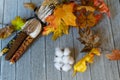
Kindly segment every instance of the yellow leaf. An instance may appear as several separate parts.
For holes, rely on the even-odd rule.
[[[87,69],[87,65],[85,64],[89,63],[93,63],[94,57],[96,55],[100,56],[98,55],[100,55],[100,50],[98,48],[94,48],[86,55],[74,65],[74,71],[73,75],[74,75],[78,72],[85,72]]]
[[[101,50],[98,48],[93,48],[91,51],[91,53],[93,53],[98,56],[100,56],[100,54]]]
[[[75,4],[74,3],[70,3],[68,4],[64,4],[57,6],[55,10],[54,9],[54,13],[46,18],[46,22],[49,24],[45,27],[44,26],[43,35],[47,35],[51,33],[51,32],[55,33],[53,35],[53,38],[54,40],[61,36],[63,35],[61,34],[68,34],[69,26],[76,26],[76,17],[73,13],[73,9]]]
[[[18,16],[13,20],[11,22],[13,26],[14,26],[15,30],[20,30],[23,26],[25,23],[25,21],[19,16]]]
[[[77,10],[80,10],[84,8],[88,11],[94,12],[95,10],[96,9],[90,6],[79,6],[78,5]]]
[[[30,2],[31,3],[24,3],[24,7],[28,9],[33,10],[37,7],[36,6],[35,4]]]
[[[43,4],[41,5],[45,6],[53,4],[54,5],[58,4],[60,2],[57,0],[44,0]]]

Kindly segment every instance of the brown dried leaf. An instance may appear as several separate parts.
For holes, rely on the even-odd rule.
[[[77,39],[81,42],[81,43],[85,45],[85,46],[82,50],[82,52],[87,52],[91,50],[93,48],[95,48],[99,46],[100,44],[100,40],[99,36],[94,34],[93,31],[92,31],[88,28],[86,29],[81,29],[79,30],[80,38]]]
[[[93,27],[98,23],[97,19],[94,13],[94,12],[87,11],[87,9],[85,8],[80,9],[82,10],[78,10],[75,12],[76,18],[77,16],[76,22],[77,24],[80,28]]]
[[[52,5],[50,4],[55,5],[59,3],[59,0],[44,0],[43,4],[41,4],[45,6],[48,5]]]
[[[0,39],[3,39],[9,37],[14,31],[14,27],[12,26],[7,26],[5,27],[0,29]]]
[[[36,7],[37,6],[33,3],[24,3],[24,7],[30,9],[30,10],[34,10]]]
[[[120,60],[120,50],[115,49],[115,50],[112,51],[112,54],[107,54],[106,57],[111,60]]]
[[[106,13],[110,18],[110,11],[104,0],[81,0],[81,5],[88,6],[90,6],[94,7],[97,11],[101,13]]]

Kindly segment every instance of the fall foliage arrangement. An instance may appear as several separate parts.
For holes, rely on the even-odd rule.
[[[78,33],[80,36],[78,39],[81,43],[85,45],[85,46],[81,51],[81,52],[85,52],[89,54],[87,54],[81,59],[76,63],[74,65],[74,71],[73,75],[74,75],[78,72],[85,72],[87,68],[87,64],[89,63],[93,63],[94,57],[96,56],[100,56],[101,50],[99,46],[100,46],[100,40],[101,38],[94,32],[92,28],[96,26],[99,23],[105,13],[109,18],[110,16],[110,12],[107,6],[104,1],[104,0],[60,0],[44,0],[44,1],[40,7],[36,7],[36,5],[32,3],[24,3],[24,7],[34,11],[35,14],[34,17],[27,19],[22,19],[22,18],[18,16],[13,20],[12,19],[11,24],[8,25],[0,30],[0,38],[3,39],[4,39],[10,36],[12,33],[17,32],[16,36],[3,48],[0,54],[0,56],[6,54],[5,59],[9,61],[10,61],[11,64],[15,63],[24,53],[35,40],[37,38],[40,36],[46,36],[50,34],[51,33],[53,34],[52,39],[52,40],[56,40],[60,37],[65,34],[69,34],[69,31],[70,27],[73,27],[78,29]],[[107,55],[107,58],[111,60],[120,60],[120,50],[114,50],[113,49],[112,54]],[[72,59],[71,57],[71,62],[68,69],[66,67],[62,68],[65,71],[67,71],[72,68],[70,65],[74,63],[73,57]],[[55,66],[58,70],[61,67],[57,66],[59,58],[59,56],[57,56],[55,59]],[[60,52],[57,53],[59,54],[61,52],[59,48],[59,50]],[[69,54],[69,50],[67,48],[68,52]]]

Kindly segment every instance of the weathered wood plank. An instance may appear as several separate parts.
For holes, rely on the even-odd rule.
[[[2,80],[1,77],[1,57],[0,60],[0,80]],[[2,44],[0,39],[0,51],[2,48],[1,44],[2,46]],[[2,25],[0,23],[0,28],[2,28]]]
[[[4,0],[1,0],[0,5],[1,5],[0,10],[0,23],[4,22],[3,21],[3,17],[4,7]],[[0,60],[0,80],[2,80],[1,77],[1,57]],[[0,51],[2,48],[1,44],[2,46],[1,41],[0,39],[0,41]],[[2,24],[0,24],[0,28],[2,28]]]
[[[3,0],[5,1],[4,8],[4,22],[6,23],[10,23],[11,20],[14,19],[14,18],[17,14],[17,0],[13,0],[9,1],[7,0]]]
[[[98,26],[97,29],[99,33],[100,34],[101,34],[102,41],[102,45],[101,47],[105,50],[101,52],[103,53],[102,54],[100,58],[97,58],[97,61],[95,58],[95,63],[96,64],[92,65],[93,69],[91,69],[92,75],[92,79],[103,80],[103,79],[106,80],[119,80],[119,76],[117,64],[116,62],[112,62],[110,61],[105,57],[106,53],[110,53],[107,51],[110,50],[114,47],[113,38],[112,40],[113,36],[112,38],[111,26],[109,20],[108,16],[107,18],[106,16]],[[114,3],[113,4],[114,6]]]
[[[31,12],[30,10],[25,8],[24,5],[24,3],[29,2],[31,2],[31,0],[18,0],[18,16],[21,16],[23,18],[27,18],[31,17],[32,10]]]
[[[105,56],[106,53],[110,53],[106,50],[112,50],[114,48],[120,49],[120,42],[119,44],[120,36],[119,38],[120,32],[119,33],[120,27],[119,19],[120,15],[120,13],[119,15],[120,9],[120,4],[119,0],[107,0],[109,6],[111,11],[111,17],[109,21],[109,18],[105,17],[102,22],[98,25],[96,30],[101,34],[102,40],[102,45],[101,47],[105,49],[102,54],[101,57],[95,57],[95,63],[90,65],[85,73],[79,73],[75,76],[77,77],[72,78],[72,71],[68,72],[69,73],[61,72],[60,72],[55,69],[53,60],[54,58],[54,52],[55,47],[59,46],[63,48],[66,47],[70,47],[72,51],[73,49],[73,54],[71,55],[75,56],[76,62],[86,54],[80,54],[80,51],[83,47],[77,39],[75,39],[79,37],[78,33],[76,29],[70,30],[70,34],[66,36],[66,35],[60,38],[60,42],[58,38],[58,40],[54,42],[51,40],[51,36],[43,37],[40,38],[33,44],[31,50],[30,48],[17,63],[13,65],[9,65],[9,63],[4,60],[4,57],[2,57],[1,64],[1,73],[0,80],[40,80],[38,79],[45,80],[119,80],[120,78],[120,61],[116,62],[109,61]],[[1,0],[0,5],[1,5],[0,10],[0,22],[5,21],[3,22],[5,23],[9,23],[16,15],[20,15],[22,17],[29,17],[31,13],[22,6],[23,2],[27,2],[31,0],[23,0],[17,2],[17,0],[5,0]],[[7,39],[2,41],[2,45],[0,41],[1,48],[2,47],[4,47],[11,38],[9,38]],[[42,0],[33,0],[31,1],[35,3],[38,5],[40,5],[42,1]],[[4,1],[5,1],[4,9],[3,11],[3,7]],[[4,21],[3,19],[3,12],[4,11]],[[3,26],[1,25],[0,25],[1,28]]]
[[[39,74],[44,74],[42,75],[41,76],[41,78],[39,78],[40,76],[35,79],[38,80],[36,79],[40,79],[47,80],[45,79],[54,80],[61,80],[61,75],[60,74],[54,67],[53,58],[54,60],[54,53],[55,45],[58,45],[59,47],[58,43],[59,45],[59,41],[58,41],[54,43],[49,36],[48,38],[47,36],[47,39],[42,39],[44,40],[40,41],[42,43],[38,45],[41,45],[41,48],[45,51],[41,53],[44,55],[42,56],[41,54],[40,59],[42,64],[42,62],[45,64],[40,65],[40,72],[41,70],[43,71]],[[40,1],[36,0],[32,0],[32,2],[37,4],[37,6],[41,6],[39,5],[41,4],[43,0],[38,0]],[[34,75],[33,78],[35,77]]]
[[[31,74],[31,80],[37,80],[41,79],[42,80],[46,80],[46,60],[45,56],[46,58],[45,54],[46,56],[45,51],[45,37],[40,37],[32,46],[30,54],[30,58],[31,68],[30,72]],[[42,4],[40,2],[43,0],[31,0],[31,2],[36,3],[38,5]]]
[[[46,67],[46,63],[44,62],[46,62],[45,57],[45,39],[46,38],[43,37],[39,38],[32,46],[31,51],[30,55],[31,53],[30,58],[31,70],[28,71],[31,73],[31,80],[37,80],[41,79],[42,80],[46,80],[46,72],[45,74],[46,70],[45,72]]]
[[[17,80],[31,80],[31,79],[30,75],[31,77],[30,69],[31,71],[30,57],[30,49],[28,49],[26,53],[25,51],[25,54],[18,60],[16,64],[16,69],[15,67],[16,71],[16,75],[15,75]],[[23,3],[26,2],[30,2],[30,0],[18,0],[18,5],[17,6],[18,8],[17,13],[19,17],[20,15],[23,19],[25,17],[26,18],[30,17],[30,11],[28,11],[28,10],[24,8]]]
[[[76,39],[80,37],[79,36],[78,29],[73,29],[73,34],[74,42],[73,40],[74,45],[74,49],[76,62],[80,60],[85,54],[84,53],[80,53],[80,52],[83,47],[83,45]],[[77,76],[77,80],[91,80],[90,69],[88,64],[88,68],[86,72],[84,73],[77,73],[76,78]]]
[[[4,0],[4,17],[3,15],[4,18],[3,23],[10,23],[10,19],[11,21],[17,14],[17,0]],[[15,65],[10,65],[9,62],[5,61],[4,58],[5,57],[2,57],[1,66],[1,80],[15,80]],[[2,43],[2,48],[6,45],[11,38],[10,38],[3,40]]]
[[[40,4],[45,0],[30,0],[38,6],[42,5]]]
[[[112,34],[110,26],[111,28],[111,26],[109,22],[109,18],[107,17],[106,16],[98,26],[97,29],[100,34],[101,34],[102,40],[102,45],[101,47],[106,50],[104,51],[102,51],[102,54],[100,58],[96,58],[95,60],[95,64],[91,66],[91,73],[92,79],[103,80],[119,80],[119,77],[118,74],[119,76],[117,64],[116,62],[111,62],[107,59],[106,58],[105,56],[107,52],[105,51],[107,50],[111,50],[112,49],[114,44],[113,45]],[[115,5],[114,2],[113,5]]]
[[[1,4],[0,11],[0,23],[4,22],[3,21],[3,17],[4,7],[3,9],[4,5],[4,0],[0,0],[0,6]]]
[[[104,64],[104,60],[105,56],[104,58],[105,55],[103,51],[102,52],[100,57],[97,57],[96,55],[94,62],[95,63],[90,65],[91,71],[91,78],[97,80],[109,80],[107,79],[106,78],[105,72],[106,70],[105,71],[106,68],[107,67],[103,67],[108,63]],[[110,38],[109,30],[108,23],[106,23],[107,19],[103,19],[102,22],[100,22],[99,26],[98,24],[96,28],[95,29],[97,33],[98,31],[99,36],[100,34],[102,44],[101,47],[107,49],[105,48],[109,49],[110,48],[109,44],[110,42],[109,38]]]
[[[66,48],[66,47],[70,48],[71,52],[71,55],[73,58],[75,54],[74,53],[73,40],[73,36],[72,32],[73,34],[72,29],[70,29],[69,34],[70,35],[65,35],[61,37],[60,38],[60,48]],[[72,70],[68,72],[62,72],[62,80],[77,80],[75,79],[77,78],[72,76],[73,72]]]
[[[55,48],[59,46],[59,40],[55,41],[53,41],[51,40],[51,36],[50,35],[46,37],[46,44],[45,42],[46,46],[45,45],[46,52],[45,50],[46,58],[46,79],[49,80],[61,80],[61,73],[57,70],[55,69],[54,64]]]
[[[113,37],[114,43],[114,49],[120,49],[120,45],[119,41],[120,39],[119,34],[120,36],[120,30],[119,32],[120,28],[120,19],[119,21],[120,15],[120,0],[115,0],[117,1],[112,0],[108,0],[108,4],[110,8],[111,14],[110,22],[111,26],[111,32]],[[112,72],[115,74],[119,74],[117,76],[117,78],[116,77],[115,75],[112,76],[116,78],[114,79],[119,79],[120,79],[120,61],[118,61],[117,64],[118,68],[116,73],[116,71]],[[118,77],[119,75],[119,78]]]

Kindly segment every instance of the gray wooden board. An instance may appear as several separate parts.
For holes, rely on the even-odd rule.
[[[65,35],[57,40],[58,41],[52,41],[51,39],[52,35],[47,36],[38,38],[34,44],[33,44],[16,64],[12,65],[8,64],[10,63],[4,60],[4,55],[1,59],[0,70],[0,80],[120,80],[120,61],[109,61],[105,56],[108,52],[109,54],[112,49],[120,49],[120,30],[120,19],[119,21],[120,15],[120,1],[118,0],[105,0],[108,5],[110,8],[111,14],[111,18],[105,17],[99,24],[95,29],[96,30],[100,30],[97,32],[100,32],[102,39],[102,43],[101,47],[105,50],[102,52],[101,58],[96,56],[93,64],[89,64],[86,72],[84,73],[76,73],[78,74],[74,77],[72,77],[73,70],[69,71],[68,73],[64,72],[60,72],[55,69],[53,59],[54,61],[55,52],[55,48],[57,47],[66,48],[64,47],[69,47],[72,51],[72,56],[74,56],[75,60],[76,61],[77,61],[85,55],[84,53],[80,53],[80,51],[83,47],[83,45],[75,38],[78,38],[79,37],[77,29],[72,28],[70,29],[70,33],[69,35]],[[0,23],[10,23],[10,22],[14,17],[18,15],[22,17],[23,19],[24,17],[27,18],[32,16],[30,15],[34,12],[31,12],[23,7],[23,3],[26,2],[31,2],[29,1],[36,3],[38,7],[39,6],[43,0],[0,0],[0,6],[1,4],[0,11]],[[7,43],[13,36],[12,36],[7,39],[0,41],[0,49],[4,47]],[[0,27],[4,27],[5,26],[0,24]]]
[[[1,80],[1,57],[0,59],[0,80]],[[1,47],[2,43],[1,45],[1,39],[0,41],[0,49],[2,49],[2,45]],[[0,28],[2,28],[2,25],[0,23]]]
[[[4,0],[0,0],[0,6],[1,4],[0,11],[0,23],[2,23],[3,19],[3,13],[4,15],[3,10],[4,12],[3,8],[4,4]]]
[[[60,48],[68,48],[66,47],[70,48],[71,52],[71,56],[75,57],[74,56],[75,52],[74,54],[74,48],[73,43],[70,43],[74,41],[73,36],[72,32],[73,34],[72,29],[70,29],[69,33],[70,31],[70,34],[62,36],[61,38],[60,36]],[[72,77],[73,71],[72,70],[70,71],[67,73],[68,72],[63,72],[61,73],[62,77],[62,80],[76,80],[76,77]]]
[[[55,52],[55,48],[58,47],[59,47],[59,40],[55,41],[55,42],[51,40],[51,35],[46,37],[45,47],[46,61],[46,79],[49,80],[61,80],[61,72],[57,71],[54,66],[54,62]]]
[[[108,4],[110,8],[111,14],[110,23],[111,27],[112,31],[111,29],[113,38],[114,42],[113,40],[114,45],[114,49],[120,49],[120,42],[119,44],[120,38],[120,30],[119,32],[120,28],[120,18],[119,20],[120,16],[120,0],[115,0],[117,1],[111,0],[113,1],[109,1]],[[116,75],[119,76],[119,80],[120,78],[120,61],[117,62],[118,70],[119,75]],[[112,73],[116,74],[118,73],[114,72]],[[111,5],[114,4],[116,5]]]
[[[41,37],[36,40],[36,41],[33,45],[31,49],[30,56],[30,63],[31,67],[30,71],[31,75],[31,80],[46,80],[46,61],[45,46],[45,37]],[[31,0],[31,2],[32,2],[39,5],[41,1],[42,0],[38,0],[34,1],[36,0]]]
[[[0,5],[1,5],[0,10],[0,21],[1,25],[0,23],[0,28],[2,28],[3,17],[3,13],[4,9],[3,11],[4,0],[1,0]],[[1,57],[0,59],[0,80],[1,80]],[[2,48],[1,39],[0,41],[0,50]]]
[[[10,23],[10,19],[11,21],[17,14],[17,1],[15,0],[4,0],[4,6],[3,4],[4,8],[3,12],[4,10],[3,14],[4,12],[3,19],[3,23],[6,22],[6,23]],[[4,58],[5,57],[2,57],[1,66],[1,80],[15,80],[15,65],[12,65],[10,66],[9,62],[5,61]],[[3,40],[2,41],[2,48],[6,45],[11,38],[12,37],[14,36],[11,36],[10,38]]]
[[[73,29],[73,33],[74,43],[73,41],[74,45],[74,50],[75,58],[76,62],[80,60],[85,54],[80,52],[83,47],[85,47],[76,39],[79,38],[78,30],[77,29]],[[76,77],[77,79],[78,80],[84,80],[88,79],[91,80],[90,72],[90,68],[88,64],[88,67],[86,68],[88,68],[86,72],[84,73],[77,73]]]
[[[41,80],[39,79],[43,80],[46,80],[46,75],[45,77],[46,73],[46,67],[45,52],[45,37],[42,37],[37,40],[36,41],[33,45],[31,49],[31,52],[29,53],[30,55],[30,64],[31,68],[29,67],[30,68],[29,73],[31,73],[31,80]]]
[[[31,71],[30,58],[30,49],[28,49],[24,55],[23,57],[20,57],[22,58],[18,61],[19,62],[14,65],[16,65],[15,68],[15,72],[16,70],[15,74],[15,78],[18,80],[22,80],[27,79],[25,80],[30,80],[31,79],[30,75],[31,77],[30,69]],[[30,13],[30,11],[24,8],[23,3],[28,2],[30,2],[30,0],[18,0],[17,3],[17,15],[21,16],[22,18],[26,17],[27,18],[31,16]],[[24,64],[23,62],[24,60]]]

